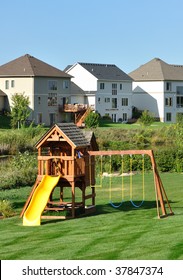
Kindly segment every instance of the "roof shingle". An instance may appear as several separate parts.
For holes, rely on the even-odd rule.
[[[106,64],[88,63],[78,62],[79,66],[80,65],[97,78],[97,79],[101,80],[126,81],[132,81],[132,78],[115,65],[113,64]],[[67,70],[72,66],[68,66],[67,68],[66,66],[66,70]]]
[[[170,80],[183,81],[183,66],[179,65],[173,65],[169,64],[158,58],[154,58],[154,59],[141,66],[135,70],[128,74],[136,81],[155,81]]]
[[[12,77],[21,76],[25,77],[28,76],[49,77],[54,77],[71,78],[71,76],[63,71],[60,70],[36,58],[28,54],[25,55],[20,57],[5,64],[1,66],[0,67],[0,76],[4,76],[4,77],[8,76]]]

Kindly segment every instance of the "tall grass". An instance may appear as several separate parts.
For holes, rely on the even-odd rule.
[[[35,144],[40,138],[44,133],[47,130],[41,126],[33,127],[34,126],[29,126],[29,127],[18,129],[4,130],[0,130],[0,154],[8,154],[13,155],[19,152],[23,152],[27,150],[32,151],[34,150],[34,146]]]

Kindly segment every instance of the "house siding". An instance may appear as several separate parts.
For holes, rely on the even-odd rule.
[[[145,82],[133,82],[133,95],[132,100],[133,106],[137,107],[140,110],[147,110],[153,114],[155,118],[159,119],[164,122],[164,82],[162,81],[147,81]]]
[[[16,93],[24,93],[26,97],[27,96],[28,96],[30,101],[30,109],[34,110],[32,109],[34,108],[33,95],[33,78],[31,77],[1,77],[0,80],[0,89],[4,91],[7,95],[9,103],[9,106],[6,108],[5,109],[9,110],[12,105],[12,96]],[[5,86],[6,81],[9,81],[9,87],[8,90]],[[14,85],[12,88],[11,84],[11,81],[14,81]]]
[[[51,125],[50,120],[50,115],[54,113],[55,122],[59,122],[63,120],[64,120],[64,114],[60,112],[59,111],[59,106],[63,106],[64,98],[69,100],[70,96],[70,79],[59,78],[49,77],[48,78],[42,77],[35,77],[34,82],[34,119],[37,124],[38,120],[38,115],[42,113],[42,122],[46,124],[47,125]],[[50,94],[56,95],[57,102],[53,105],[48,104],[48,99]],[[49,81],[55,81],[57,85],[57,89],[55,90],[50,90],[48,84],[49,86]],[[68,88],[64,88],[64,82],[68,80]]]
[[[70,69],[68,73],[73,77],[71,80],[84,91],[87,92],[93,91],[97,91],[97,78],[95,77],[90,73],[83,68],[80,64],[76,64]]]
[[[99,80],[98,83],[98,90],[96,94],[96,109],[101,115],[102,116],[108,115],[116,122],[120,120],[125,121],[132,118],[132,83],[130,82],[118,81],[119,82],[113,81],[105,81]],[[112,84],[117,84],[117,95],[112,95]],[[126,106],[122,106],[122,98],[127,99],[128,105]],[[112,101],[113,98],[116,98],[117,105],[116,108],[113,108]],[[100,89],[100,83],[104,83],[104,90]],[[122,89],[120,89],[120,85],[122,85]],[[125,120],[124,118],[125,115]]]
[[[153,114],[156,118],[160,119],[160,121],[165,122],[170,122],[175,123],[176,119],[177,113],[183,113],[183,107],[178,107],[177,104],[177,86],[182,86],[183,88],[183,82],[177,81],[145,81],[141,82],[133,82],[133,91],[132,104],[140,110],[147,110]],[[167,82],[171,83],[171,90],[167,91],[166,88],[166,84]],[[166,99],[170,99],[171,97],[171,103],[170,105],[166,105]],[[167,120],[167,114],[171,114],[171,120]]]

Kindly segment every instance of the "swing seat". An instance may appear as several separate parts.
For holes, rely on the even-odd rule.
[[[120,204],[116,205],[111,201],[109,202],[112,207],[115,208],[116,208],[116,209],[121,207],[124,201],[123,199]]]
[[[134,203],[132,199],[130,199],[131,204],[136,208],[139,208],[143,205],[144,201],[143,199],[139,205],[138,205]]]

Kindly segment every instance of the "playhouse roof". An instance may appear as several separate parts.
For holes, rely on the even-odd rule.
[[[59,141],[61,136],[63,138],[74,148],[90,146],[90,141],[86,138],[82,132],[82,130],[73,123],[58,123],[54,125],[41,137],[41,138],[36,144],[35,146],[38,148],[49,139],[49,142],[51,138],[49,137],[53,137],[53,141]],[[54,133],[57,132],[57,135]]]

